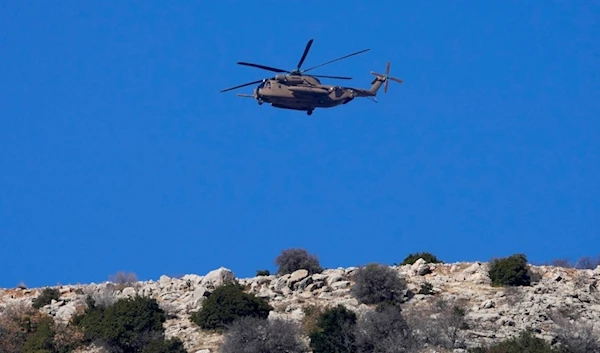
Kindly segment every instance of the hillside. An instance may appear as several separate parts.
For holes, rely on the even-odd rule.
[[[405,300],[402,304],[402,312],[413,329],[439,328],[437,335],[443,335],[444,323],[434,316],[440,312],[439,300],[464,307],[467,328],[458,332],[457,340],[464,341],[467,347],[496,342],[515,335],[530,327],[540,337],[550,342],[556,341],[557,336],[566,332],[579,337],[600,337],[600,318],[600,295],[597,288],[600,277],[600,266],[593,271],[549,266],[529,266],[532,277],[532,285],[517,287],[493,287],[488,276],[488,263],[477,262],[473,263],[428,264],[420,259],[412,265],[389,266],[406,280],[408,290],[404,294]],[[220,268],[203,275],[190,274],[177,278],[162,276],[155,281],[142,281],[124,284],[110,282],[82,285],[64,285],[57,288],[61,296],[39,310],[52,316],[56,322],[68,322],[75,313],[84,311],[86,304],[86,296],[90,295],[98,301],[113,302],[117,299],[138,294],[155,298],[168,315],[164,324],[166,337],[180,337],[188,352],[215,353],[222,342],[222,335],[214,332],[206,332],[190,321],[190,313],[198,309],[211,291],[229,280],[236,279],[234,273],[225,268]],[[359,315],[373,308],[361,303],[351,294],[357,268],[326,269],[310,276],[304,269],[278,277],[273,275],[250,278],[236,278],[246,291],[268,299],[273,309],[268,317],[284,317],[299,322],[304,320],[309,306],[329,307],[341,304]],[[0,312],[21,304],[30,305],[41,292],[42,288],[0,289]],[[102,348],[93,345],[78,349],[78,352],[100,352]],[[432,285],[430,294],[417,294],[426,282]],[[423,352],[443,352],[443,348],[429,348]],[[459,348],[455,352],[466,352]]]

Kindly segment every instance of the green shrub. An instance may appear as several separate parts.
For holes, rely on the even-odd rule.
[[[288,274],[300,269],[304,269],[308,270],[309,274],[319,273],[323,270],[320,265],[317,257],[309,254],[305,249],[287,249],[282,251],[275,261],[278,268],[277,274],[280,275]]]
[[[73,319],[73,324],[82,328],[86,341],[100,340],[114,349],[127,353],[138,352],[154,341],[164,340],[164,331],[163,324],[166,320],[166,316],[155,299],[146,297],[137,296],[133,298],[120,299],[108,307],[97,306],[91,297],[86,298],[88,306],[84,314],[76,315]]]
[[[534,336],[531,331],[526,330],[521,332],[519,336],[495,344],[489,347],[481,347],[473,348],[468,350],[469,353],[561,353],[562,349],[553,347],[548,343],[542,339]]]
[[[493,259],[490,263],[488,274],[493,286],[529,286],[531,282],[526,256],[523,254],[515,254],[508,257],[499,259]]]
[[[54,334],[54,320],[49,316],[44,316],[30,325],[28,329],[30,331],[23,347],[23,353],[52,353],[57,352],[53,342]]]
[[[0,352],[5,353],[63,353],[72,352],[81,342],[77,340],[77,333],[72,330],[67,329],[67,326],[61,324],[57,325],[51,316],[20,303],[8,305],[6,309],[0,316]]]
[[[265,299],[257,297],[253,294],[245,293],[241,285],[236,282],[231,282],[216,288],[212,294],[203,302],[202,307],[199,311],[192,313],[190,320],[204,329],[211,329],[222,330],[236,319],[241,317],[248,316],[262,318],[267,318],[269,313],[272,308]]]
[[[423,282],[425,283],[421,284],[418,294],[429,295],[430,295],[434,294],[433,290],[433,286],[432,284],[428,282]]]
[[[355,275],[355,283],[351,290],[352,295],[364,304],[376,304],[386,302],[397,303],[402,302],[403,292],[406,288],[406,283],[398,274],[395,270],[388,266],[373,263],[358,269]]]
[[[183,345],[183,342],[178,338],[174,337],[168,339],[160,340],[156,340],[152,341],[145,346],[141,352],[142,353],[187,353]]]
[[[309,335],[311,348],[313,353],[348,352],[356,352],[356,341],[355,330],[357,318],[355,313],[347,309],[342,304],[338,306],[324,310],[317,320],[316,327]]]
[[[256,272],[256,276],[270,276],[270,271],[268,270],[257,270]]]
[[[53,299],[58,300],[60,295],[59,290],[56,288],[45,287],[42,291],[38,297],[34,300],[32,306],[37,309],[38,309],[46,305],[50,304]]]
[[[427,263],[444,263],[440,260],[434,255],[428,252],[420,252],[415,253],[412,253],[407,256],[400,265],[414,264],[419,258],[423,258]]]

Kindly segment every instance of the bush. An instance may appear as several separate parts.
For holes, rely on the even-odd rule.
[[[432,284],[428,282],[423,282],[425,283],[421,284],[418,294],[429,295],[430,295],[434,294],[433,290],[433,286]]]
[[[441,298],[434,301],[428,306],[415,308],[407,311],[406,316],[407,320],[410,326],[417,334],[414,338],[420,347],[426,345],[449,349],[464,347],[464,342],[463,331],[469,328],[465,318],[466,314],[464,302],[453,300],[446,300]]]
[[[230,282],[215,289],[213,293],[204,301],[201,309],[191,315],[190,320],[204,329],[211,329],[222,330],[227,326],[240,317],[249,316],[261,318],[267,318],[269,313],[272,308],[265,299],[257,297],[253,294],[245,293],[241,285],[235,282]]]
[[[555,259],[551,260],[550,265],[556,267],[568,268],[572,268],[573,266],[568,259],[564,259]]]
[[[412,253],[407,256],[400,265],[414,264],[419,258],[423,258],[427,263],[443,263],[443,261],[439,260],[436,256],[428,252],[420,252],[422,253],[416,252],[418,253]]]
[[[358,321],[356,327],[356,346],[359,353],[365,352],[374,353],[403,353],[411,350],[416,346],[416,342],[412,338],[411,331],[398,306],[385,305],[378,305],[375,310],[365,313]]]
[[[118,286],[116,287],[121,290],[126,287],[131,286],[138,281],[136,274],[122,271],[120,271],[115,274],[109,276],[109,281],[114,283]]]
[[[580,269],[595,269],[599,264],[600,266],[600,256],[596,259],[594,259],[588,256],[584,256],[577,260],[576,265],[575,263],[575,268]]]
[[[317,325],[318,321],[321,316],[323,312],[323,308],[319,306],[315,305],[308,305],[301,307],[304,314],[304,317],[302,321],[303,327],[303,331],[307,336],[318,327]]]
[[[165,313],[159,306],[156,300],[152,298],[137,296],[133,298],[120,299],[108,307],[96,306],[94,300],[88,296],[87,301],[88,306],[83,314],[77,315],[73,318],[73,324],[83,329],[86,341],[90,342],[95,340],[99,340],[105,343],[113,349],[127,353],[140,351],[150,344],[164,340],[164,331],[163,324],[166,320]]]
[[[42,291],[38,297],[33,301],[33,305],[32,306],[37,309],[38,309],[46,305],[50,304],[53,299],[58,300],[60,295],[59,290],[56,288],[45,287]]]
[[[36,314],[35,310],[23,303],[10,303],[0,316],[0,350],[4,353],[21,353],[25,342],[27,339],[27,333],[22,323],[29,317]]]
[[[32,307],[19,304],[10,304],[0,316],[0,352],[5,353],[60,353],[73,351],[81,342],[78,338],[79,332],[72,329],[67,331],[66,326],[55,324],[54,320],[49,315],[33,309]]]
[[[401,302],[403,296],[403,292],[406,288],[406,283],[396,272],[396,271],[388,266],[373,263],[358,269],[355,275],[355,284],[350,292],[361,302],[365,304],[377,304],[385,302],[397,303]]]
[[[141,353],[187,353],[183,345],[183,342],[178,338],[174,337],[168,339],[151,341],[149,344],[144,347]]]
[[[323,270],[320,265],[317,257],[309,254],[305,249],[287,249],[282,251],[275,261],[278,268],[277,274],[280,275],[288,274],[300,269],[304,269],[308,270],[309,274],[319,273]]]
[[[23,353],[46,352],[56,352],[56,350],[53,342],[54,334],[54,322],[51,316],[43,316],[31,321],[27,329],[29,333],[23,347]]]
[[[519,336],[514,338],[497,343],[489,347],[480,347],[467,350],[470,353],[560,353],[562,350],[558,348],[551,347],[549,343],[540,338],[534,336],[531,331],[526,330],[521,332]]]
[[[232,324],[228,326],[224,336],[224,340],[219,352],[222,353],[237,353],[241,352],[250,353],[278,353],[282,352],[295,353],[302,353],[307,351],[305,345],[300,339],[300,331],[297,325],[289,321],[281,319],[277,319],[269,320],[264,318],[251,317],[247,316],[236,319]]]
[[[311,350],[315,353],[346,352],[354,352],[356,349],[356,343],[355,330],[357,318],[353,312],[347,309],[342,304],[338,306],[324,310],[322,314],[318,317],[316,328],[309,334]]]
[[[256,272],[256,276],[270,276],[270,271],[268,270],[257,270]]]
[[[488,272],[490,278],[493,286],[530,286],[531,280],[528,269],[526,256],[523,254],[515,254],[509,257],[498,259],[493,259],[490,264]]]
[[[550,319],[558,326],[557,335],[557,340],[564,348],[564,353],[577,353],[600,352],[600,341],[594,331],[594,322],[587,322],[576,317],[572,319],[559,311],[555,311],[550,314]]]

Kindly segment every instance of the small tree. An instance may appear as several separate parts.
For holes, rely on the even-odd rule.
[[[413,339],[411,331],[398,306],[386,304],[378,305],[375,310],[365,313],[358,321],[356,327],[356,338],[358,353],[404,353],[414,348],[416,343]]]
[[[124,288],[131,286],[137,282],[137,278],[136,274],[131,272],[120,271],[115,274],[109,276],[109,281],[110,281],[116,284],[118,289],[121,290]]]
[[[385,302],[398,303],[402,301],[403,292],[406,288],[406,283],[393,269],[388,266],[372,263],[360,268],[356,271],[355,278],[355,284],[350,292],[361,302],[365,304],[377,304]]]
[[[497,259],[493,259],[490,264],[488,272],[490,278],[493,286],[530,286],[531,280],[528,269],[526,256],[523,254],[515,254],[505,258]]]
[[[224,341],[220,349],[220,353],[236,353],[240,352],[251,353],[278,353],[282,352],[295,353],[301,353],[306,352],[306,346],[300,338],[300,330],[298,326],[292,322],[278,318],[270,320],[262,318],[246,316],[236,319],[232,324],[228,325],[224,335]]]
[[[584,256],[577,260],[575,267],[575,268],[580,269],[595,269],[600,263],[592,258],[588,256]]]
[[[275,261],[278,268],[277,274],[279,275],[288,274],[300,269],[306,269],[310,274],[319,273],[323,270],[320,265],[317,257],[308,253],[305,249],[293,248],[295,249],[287,249],[282,251]]]
[[[190,320],[204,329],[210,329],[223,330],[228,325],[240,317],[249,316],[261,318],[267,318],[270,310],[273,309],[265,299],[257,297],[253,294],[244,292],[242,286],[236,282],[230,282],[215,289],[213,293],[203,302],[202,307],[199,311],[192,313]]]
[[[324,310],[322,314],[318,318],[316,327],[309,335],[310,343],[313,353],[351,353],[356,351],[356,344],[355,329],[357,318],[355,313],[345,308],[342,304],[338,306]]]
[[[442,263],[442,261],[440,260],[434,255],[428,252],[419,252],[415,253],[412,253],[407,256],[400,265],[414,264],[419,258],[421,258],[428,263]]]
[[[427,345],[445,348],[447,349],[460,348],[464,346],[463,337],[463,331],[468,328],[465,317],[466,313],[463,303],[460,301],[448,300],[440,298],[426,306],[413,309],[407,310],[406,317],[411,328],[416,332],[415,338],[420,346]]]
[[[556,267],[568,268],[572,268],[573,266],[569,260],[565,258],[561,258],[563,259],[552,259],[550,265]]]

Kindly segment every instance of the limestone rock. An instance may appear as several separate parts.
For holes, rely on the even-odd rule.
[[[202,286],[208,289],[214,289],[228,282],[233,281],[235,277],[232,271],[224,267],[220,267],[220,268],[210,271],[207,275],[202,278],[201,283]]]
[[[424,315],[438,298],[459,303],[466,309],[466,319],[470,328],[463,333],[468,346],[487,344],[515,335],[526,327],[533,327],[540,332],[539,336],[550,339],[556,336],[557,324],[552,320],[556,313],[567,313],[577,325],[589,326],[600,321],[600,292],[597,287],[600,276],[600,267],[593,270],[566,269],[549,266],[531,266],[539,278],[532,286],[520,287],[491,287],[488,272],[488,264],[483,262],[442,264],[427,264],[422,258],[411,265],[391,266],[407,283],[402,310],[407,314]],[[139,295],[155,298],[169,316],[164,325],[166,337],[179,337],[184,342],[184,346],[190,353],[199,352],[216,353],[223,338],[221,334],[203,331],[189,320],[190,314],[200,308],[203,302],[215,288],[236,278],[231,270],[221,267],[203,276],[188,274],[180,278],[162,276],[156,281],[137,282],[128,287],[122,288],[111,283],[105,283],[71,286],[61,286],[59,299],[40,309],[53,317],[56,321],[65,323],[77,313],[85,310],[85,296],[90,295],[99,303],[109,305],[117,299]],[[356,267],[328,269],[310,276],[307,270],[298,270],[291,274],[279,276],[261,276],[237,280],[250,292],[267,299],[274,309],[269,314],[270,318],[279,317],[298,322],[306,316],[305,308],[312,306],[322,308],[340,304],[361,315],[374,307],[361,304],[351,294]],[[41,289],[0,289],[0,313],[12,305],[30,305]],[[435,295],[415,295],[426,281],[433,286]],[[105,348],[94,344],[76,353],[99,353],[106,352]],[[596,326],[594,333],[600,338],[600,327]]]

